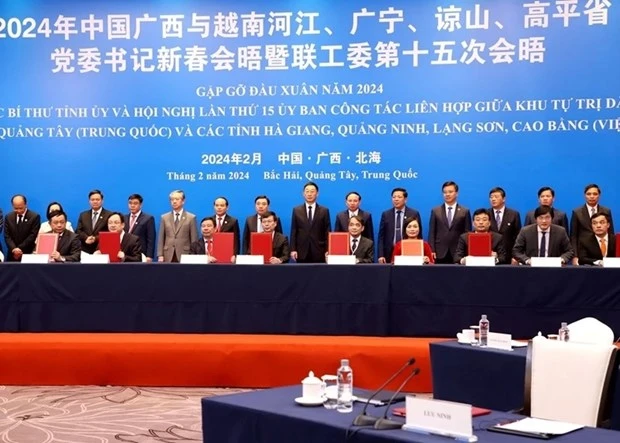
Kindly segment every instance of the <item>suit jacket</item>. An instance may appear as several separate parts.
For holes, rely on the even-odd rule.
[[[130,226],[131,214],[125,214],[125,232],[130,233],[139,237],[141,249],[141,253],[145,255],[146,257],[155,258],[155,245],[156,241],[155,220],[153,216],[143,212],[141,212],[133,226],[133,228],[130,232]]]
[[[163,256],[165,262],[171,262],[175,254],[178,260],[180,260],[181,255],[190,253],[190,244],[198,239],[198,229],[195,215],[184,210],[176,228],[174,224],[174,211],[161,215],[158,238],[157,257]]]
[[[538,229],[538,225],[529,225],[522,229],[517,238],[511,255],[521,263],[525,264],[528,259],[539,255]],[[551,224],[549,232],[549,236],[547,257],[561,257],[565,263],[570,262],[574,255],[570,240],[564,228]]]
[[[572,245],[576,255],[580,256],[580,243],[587,240],[593,232],[592,230],[591,223],[590,214],[586,205],[584,205],[572,211],[570,236]],[[612,213],[609,208],[599,205],[597,213],[604,213],[608,214],[611,220],[610,226],[608,231],[612,236],[615,232],[613,222]]]
[[[250,254],[250,241],[252,232],[258,232],[258,226],[257,214],[255,214],[247,217],[245,222],[243,234],[242,248],[243,254]],[[278,223],[276,227],[276,232],[283,233],[281,223]]]
[[[569,223],[568,218],[566,213],[553,207],[554,215],[552,222],[554,224],[563,227],[569,233]],[[534,214],[535,214],[535,210],[530,210],[526,215],[525,226],[537,223]]]
[[[492,238],[492,252],[497,253],[497,262],[502,264],[510,261],[510,260],[504,246],[504,242],[501,234],[495,232],[491,232]],[[468,237],[469,233],[465,233],[460,236],[456,251],[453,257],[456,264],[460,264],[461,259],[468,255]]]
[[[512,251],[515,244],[516,239],[520,232],[522,226],[519,212],[515,210],[505,207],[503,212],[503,216],[500,228],[498,228],[495,218],[495,212],[492,207],[487,210],[490,218],[491,224],[490,230],[493,232],[497,232],[502,235],[506,252],[506,264],[510,264],[512,255]]]
[[[292,212],[290,244],[291,251],[296,251],[298,255],[297,262],[318,263],[325,262],[325,254],[327,250],[328,235],[331,230],[331,223],[329,209],[316,203],[312,221],[309,221],[307,215],[307,205],[304,203],[294,208]]]
[[[395,220],[395,209],[391,208],[383,212],[381,218],[378,239],[378,258],[384,257],[388,263],[393,254],[394,244]],[[420,227],[420,232],[419,237],[423,239],[422,224],[419,212],[413,208],[405,207],[404,210],[404,216],[401,228],[402,232],[402,238],[404,238],[405,226],[410,219],[413,218],[417,219]]]
[[[59,237],[57,246],[57,250],[60,255],[65,258],[66,262],[81,262],[81,243],[77,234],[65,229],[63,233]]]
[[[275,232],[272,241],[272,256],[280,259],[284,263],[288,263],[290,256],[290,252],[288,240],[282,233]]]
[[[206,255],[205,240],[202,236],[195,241],[193,241],[190,245],[190,249],[189,254],[194,255]]]
[[[40,216],[35,212],[28,209],[24,214],[22,223],[17,224],[18,215],[13,211],[6,215],[4,221],[4,235],[7,248],[6,261],[18,261],[13,257],[12,250],[16,248],[21,249],[24,254],[31,254],[35,249],[37,236],[41,223]]]
[[[362,236],[361,236],[355,252],[354,253],[358,263],[373,263],[374,259],[374,242],[371,240]]]
[[[469,209],[458,204],[454,210],[452,224],[449,226],[446,211],[446,206],[443,204],[432,209],[430,218],[429,229],[429,243],[433,251],[435,252],[438,259],[444,258],[449,254],[453,257],[456,251],[461,234],[471,231],[472,228],[471,217]]]
[[[226,214],[223,218],[221,228],[219,232],[232,232],[234,235],[233,251],[234,255],[238,255],[240,250],[240,230],[238,221],[236,218]],[[216,221],[216,227],[217,225],[217,218],[218,218],[215,214],[212,216]]]
[[[124,252],[125,256],[124,262],[141,262],[142,248],[141,243],[139,237],[133,234],[125,233],[121,242],[121,250]]]
[[[362,232],[362,236],[374,242],[374,229],[373,224],[372,217],[371,213],[360,209],[358,211],[358,215],[361,216],[364,221],[364,231]],[[349,217],[349,213],[348,209],[337,213],[335,223],[335,227],[334,232],[348,232]]]
[[[578,257],[580,265],[594,265],[594,262],[604,259],[600,248],[599,242],[594,233],[591,233],[588,237],[584,236],[583,240],[580,244],[580,248]],[[606,257],[616,257],[616,239],[614,234],[610,232],[608,235],[607,252]]]
[[[81,243],[83,251],[92,254],[98,249],[99,233],[108,231],[107,221],[112,212],[105,209],[101,208],[96,224],[93,228],[92,223],[92,210],[83,211],[79,216],[76,232]],[[95,242],[89,245],[85,243],[88,236],[95,236],[96,238]]]

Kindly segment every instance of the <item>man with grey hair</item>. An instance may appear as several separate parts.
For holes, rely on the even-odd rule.
[[[198,239],[198,229],[195,215],[188,212],[184,209],[185,195],[183,191],[179,190],[175,190],[169,194],[172,211],[162,215],[160,222],[158,240],[157,253],[159,262],[178,262],[182,254],[190,254],[190,244]]]

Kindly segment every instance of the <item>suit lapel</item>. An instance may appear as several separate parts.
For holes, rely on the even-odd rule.
[[[445,205],[441,205],[441,206],[442,207],[438,208],[440,212],[439,216],[447,228],[450,229],[450,227],[446,213],[446,209]],[[453,220],[454,222],[455,214],[455,213],[453,213]]]

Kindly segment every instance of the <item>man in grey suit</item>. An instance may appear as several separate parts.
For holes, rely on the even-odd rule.
[[[470,231],[472,227],[470,212],[468,208],[464,207],[457,203],[458,191],[458,185],[452,181],[447,181],[442,186],[442,191],[445,204],[432,208],[431,213],[429,227],[429,243],[435,256],[435,263],[452,264],[459,240],[461,235]]]
[[[563,227],[569,233],[569,225],[568,218],[566,213],[553,207],[555,195],[555,191],[550,187],[546,186],[539,189],[538,194],[539,205],[552,207],[554,210],[553,224]],[[534,210],[531,210],[526,214],[525,225],[535,224]]]
[[[172,211],[161,216],[158,237],[158,242],[157,253],[159,262],[178,262],[182,254],[190,254],[190,244],[198,239],[196,216],[184,210],[185,196],[184,192],[179,189],[170,193],[170,202],[172,207]]]
[[[548,206],[540,206],[535,211],[536,224],[527,226],[522,229],[518,235],[512,253],[513,256],[519,263],[529,265],[531,264],[530,257],[561,257],[563,264],[567,264],[574,257],[574,252],[567,233],[565,229],[559,226],[552,224],[553,216],[553,209]]]

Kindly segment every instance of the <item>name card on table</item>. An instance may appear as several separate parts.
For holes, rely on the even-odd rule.
[[[108,254],[95,254],[81,253],[81,263],[86,264],[106,264],[110,263],[110,258]]]
[[[414,256],[398,255],[394,256],[394,265],[405,266],[420,266],[424,265],[424,256]]]
[[[531,257],[530,262],[531,267],[562,267],[562,259],[559,257]]]
[[[23,254],[22,256],[21,263],[24,264],[41,264],[48,263],[49,261],[49,254]]]
[[[209,256],[202,254],[193,255],[189,254],[182,254],[179,262],[182,264],[208,264],[209,262]]]
[[[261,265],[265,263],[265,259],[264,255],[238,255],[237,254],[235,263],[239,265]]]
[[[467,404],[457,403],[411,396],[407,396],[406,401],[406,423],[402,429],[407,431],[419,433],[439,435],[453,438],[461,441],[474,442],[478,441],[477,436],[473,435],[472,424],[472,406]]]
[[[332,265],[356,265],[356,255],[335,255],[329,254],[327,257],[327,264]]]
[[[488,334],[487,347],[497,349],[503,350],[512,351],[512,341],[511,334],[505,334],[501,333],[489,332]]]
[[[474,266],[481,267],[494,266],[496,265],[496,261],[495,257],[491,256],[467,256],[465,259],[465,266]]]
[[[604,258],[603,259],[603,267],[606,268],[620,268],[620,258],[618,257],[606,257]]]

